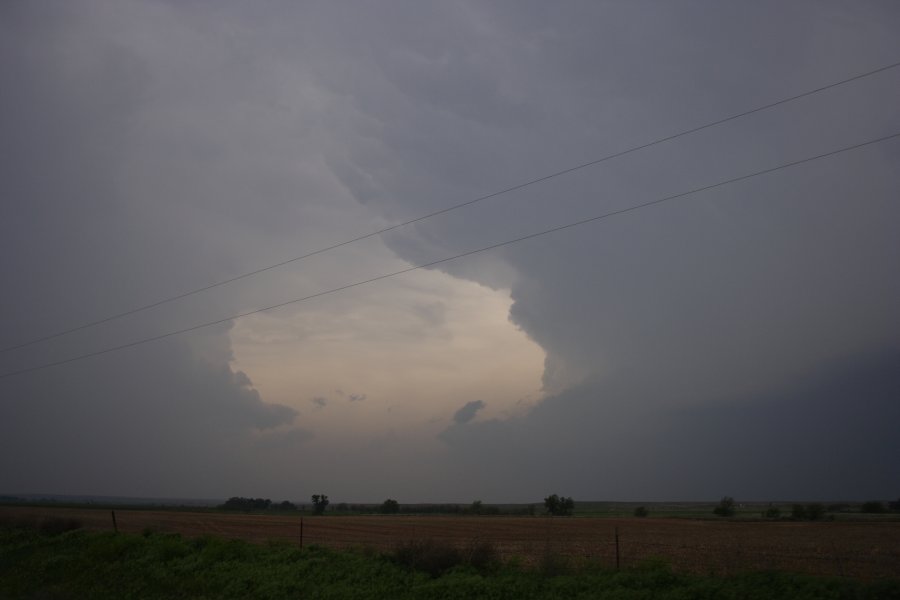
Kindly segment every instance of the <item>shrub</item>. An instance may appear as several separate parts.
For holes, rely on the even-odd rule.
[[[640,506],[634,509],[634,516],[637,517],[647,517],[649,513],[648,509],[644,506]]]
[[[573,569],[572,561],[568,556],[555,552],[551,552],[548,547],[541,556],[538,566],[539,572],[545,576],[550,577],[554,577],[569,574]]]
[[[445,542],[442,543],[429,539],[427,540],[417,540],[404,542],[397,546],[392,557],[395,563],[411,569],[427,573],[433,577],[437,577],[452,568],[465,563],[462,552],[454,546]]]
[[[48,518],[41,522],[38,529],[43,535],[58,535],[65,532],[80,529],[82,528],[82,524],[79,520],[71,518]]]
[[[471,541],[466,550],[466,560],[469,565],[481,572],[493,571],[502,564],[499,552],[495,544],[487,540],[479,539]]]
[[[494,570],[501,564],[499,553],[496,547],[492,542],[485,540],[473,540],[466,548],[461,549],[450,543],[427,539],[425,540],[413,540],[402,543],[396,547],[390,558],[397,564],[413,570],[424,572],[433,577],[437,577],[456,567],[463,566],[469,566],[481,572],[486,572]]]

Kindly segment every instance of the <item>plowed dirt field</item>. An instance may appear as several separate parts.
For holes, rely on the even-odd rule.
[[[618,529],[620,564],[625,567],[653,557],[665,558],[678,570],[723,574],[754,570],[777,570],[868,579],[900,577],[900,522],[750,522],[651,518],[641,519],[468,516],[330,516],[302,518],[303,543],[339,547],[369,546],[385,551],[404,541],[431,539],[463,546],[477,540],[489,540],[497,546],[504,558],[518,557],[526,563],[536,563],[550,553],[597,561],[609,566],[616,565],[616,533]],[[209,534],[258,542],[275,539],[301,542],[301,517],[295,516],[229,514],[208,512],[136,510],[115,510],[119,531],[138,532],[148,530],[194,536]],[[111,510],[4,506],[0,508],[0,520],[21,519],[76,518],[88,529],[112,530]]]

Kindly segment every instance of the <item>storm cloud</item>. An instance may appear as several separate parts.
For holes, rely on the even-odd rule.
[[[507,193],[236,282],[0,354],[1,374],[68,359],[219,319],[220,325],[0,380],[0,491],[157,496],[261,496],[301,498],[315,490],[352,502],[399,496],[405,501],[533,501],[555,491],[580,498],[649,500],[714,498],[857,499],[894,497],[899,474],[895,461],[900,328],[899,143],[896,138],[570,229],[235,321],[230,317],[900,132],[900,70],[889,70]],[[892,2],[575,2],[560,6],[537,2],[254,3],[89,0],[55,5],[9,1],[0,6],[0,97],[2,220],[0,347],[11,347],[177,295],[894,63],[900,55],[900,12]],[[322,390],[365,390],[340,402],[327,402]]]
[[[485,403],[480,400],[475,400],[467,403],[456,411],[453,416],[453,421],[457,424],[464,424],[473,420],[478,412],[485,407]]]

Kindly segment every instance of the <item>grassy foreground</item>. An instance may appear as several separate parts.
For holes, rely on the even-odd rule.
[[[500,598],[521,599],[542,598],[677,599],[699,598],[748,599],[900,599],[900,580],[868,583],[775,573],[753,574],[723,578],[672,573],[664,564],[656,563],[629,570],[613,571],[588,565],[576,567],[557,560],[548,560],[538,569],[526,569],[513,564],[499,565],[489,547],[481,546],[462,552],[427,542],[407,544],[389,556],[369,551],[336,551],[314,546],[304,549],[283,542],[264,545],[213,538],[188,539],[175,534],[122,534],[20,528],[0,530],[0,599],[29,598],[54,599],[83,598],[252,598],[269,599],[292,598]]]

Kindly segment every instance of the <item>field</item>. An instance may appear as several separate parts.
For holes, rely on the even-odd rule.
[[[565,555],[578,560],[586,559],[609,567],[616,566],[616,531],[619,539],[619,560],[622,567],[631,566],[651,558],[664,558],[676,571],[724,575],[750,571],[776,570],[817,575],[831,575],[868,580],[900,577],[900,521],[862,522],[849,521],[809,522],[726,521],[661,518],[637,518],[451,516],[330,516],[302,518],[303,544],[333,547],[371,547],[385,552],[409,540],[436,540],[462,546],[481,539],[495,543],[503,559],[517,558],[528,565],[537,563],[547,556]],[[229,514],[224,513],[117,509],[115,513],[119,531],[139,533],[149,531],[178,533],[190,537],[207,535],[251,541],[282,540],[301,543],[301,518],[296,516]],[[0,506],[0,520],[63,518],[77,519],[88,529],[111,531],[113,527],[110,509],[93,509]]]

